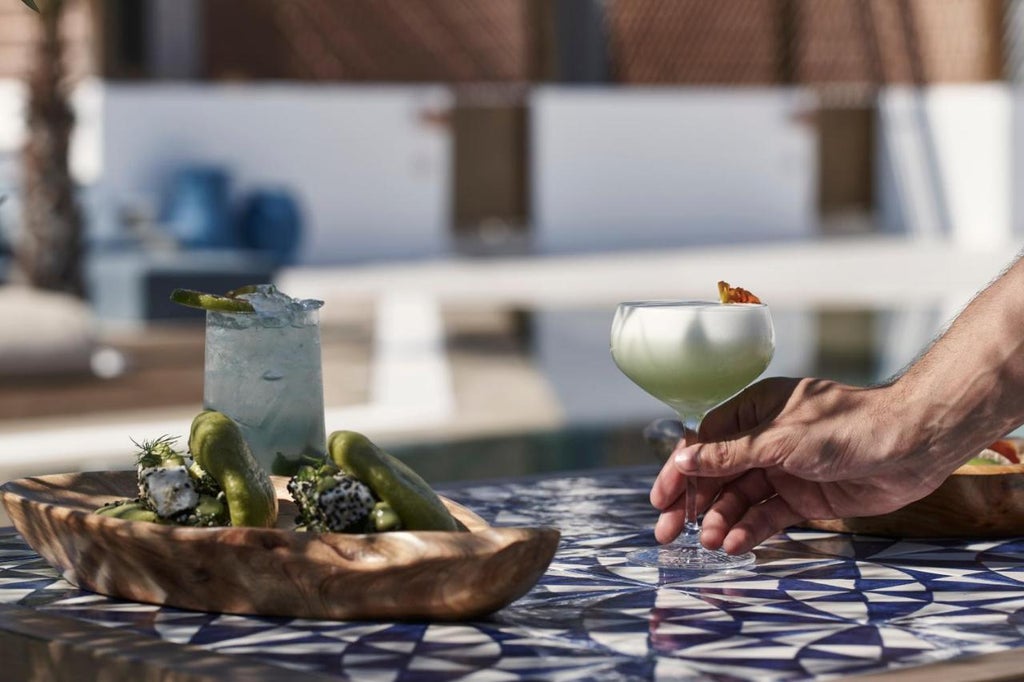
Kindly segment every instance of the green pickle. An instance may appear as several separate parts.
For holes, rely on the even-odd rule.
[[[276,524],[278,509],[277,496],[270,478],[253,457],[236,423],[224,414],[208,410],[199,414],[193,421],[189,438],[189,446],[195,461],[221,485],[226,497],[231,524],[237,526],[272,527]]]
[[[272,480],[253,456],[236,422],[223,413],[207,409],[197,415],[192,423],[188,440],[192,463],[173,448],[174,439],[166,436],[141,444],[138,465],[143,468],[186,465],[198,495],[196,507],[167,518],[160,517],[142,497],[109,503],[96,510],[97,514],[118,519],[201,527],[229,525],[237,527],[275,527],[278,514],[278,500]],[[306,456],[288,487],[298,505],[314,504],[341,483],[333,477],[340,471],[369,487],[376,501],[368,515],[359,520],[358,529],[345,532],[434,531],[467,531],[466,527],[454,517],[426,481],[404,463],[380,448],[363,435],[352,431],[335,431],[328,439],[329,458]]]
[[[335,431],[328,438],[328,449],[332,460],[338,467],[368,485],[379,499],[388,505],[404,530],[430,530],[451,531],[464,530],[464,526],[458,523],[424,479],[398,459],[381,449],[360,433],[350,431]],[[377,526],[377,511],[375,507],[373,519]]]
[[[136,500],[121,500],[121,501],[110,503],[102,506],[95,511],[96,514],[124,520],[152,522],[166,524],[170,522],[160,517],[153,511],[147,508],[140,502]]]

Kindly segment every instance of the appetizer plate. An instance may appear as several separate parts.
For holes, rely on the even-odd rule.
[[[372,535],[294,532],[296,509],[286,489],[287,477],[273,477],[281,509],[277,528],[189,528],[109,518],[92,513],[100,504],[137,495],[135,471],[63,474],[19,479],[0,486],[0,495],[16,529],[29,544],[70,582],[82,588],[113,597],[203,611],[326,619],[414,619],[453,620],[474,618],[496,611],[526,593],[544,573],[557,548],[560,532],[551,528],[491,527],[472,511],[447,499],[441,499],[470,532],[423,532],[399,531]]]
[[[803,526],[822,530],[892,537],[917,538],[967,538],[1024,536],[1024,464],[1007,465],[964,465],[947,478],[933,493],[894,512],[877,516],[804,522]]]

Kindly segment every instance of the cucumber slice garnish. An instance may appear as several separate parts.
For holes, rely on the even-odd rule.
[[[242,295],[262,292],[269,293],[276,293],[276,288],[272,285],[266,285],[250,284],[229,291],[224,295],[229,298],[237,298]]]
[[[175,289],[170,296],[170,301],[183,305],[199,309],[226,312],[236,312],[249,313],[254,312],[253,306],[246,300],[185,289]]]

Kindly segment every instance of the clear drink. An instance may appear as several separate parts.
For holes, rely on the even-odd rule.
[[[291,475],[307,456],[323,457],[326,449],[319,316],[320,301],[300,301],[272,292],[242,296],[253,304],[256,313],[207,311],[205,346],[204,407],[222,412],[237,422],[255,458],[270,474]]]

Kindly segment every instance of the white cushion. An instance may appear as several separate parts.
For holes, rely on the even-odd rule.
[[[69,295],[39,290],[23,286],[1,286],[0,291],[0,376],[18,376],[82,372],[89,372],[96,337],[91,310],[86,302]]]

